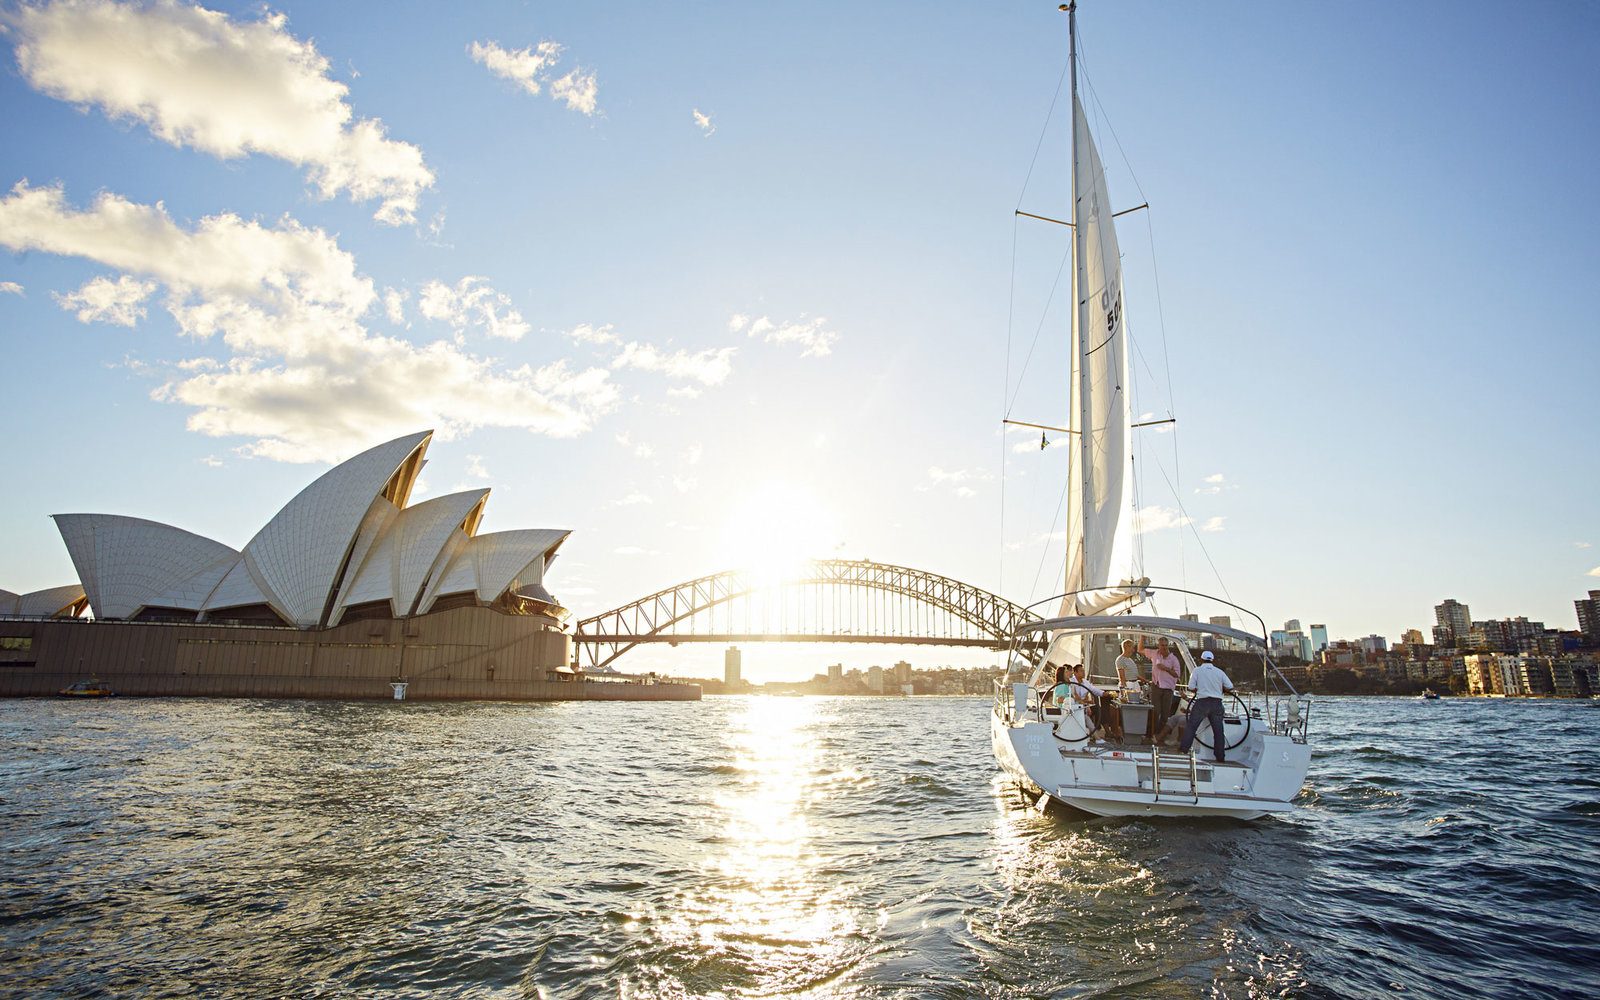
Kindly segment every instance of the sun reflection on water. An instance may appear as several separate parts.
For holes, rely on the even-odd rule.
[[[753,696],[730,718],[722,740],[731,757],[726,791],[712,797],[701,879],[670,902],[670,912],[662,914],[657,933],[667,952],[658,972],[691,993],[711,988],[734,995],[763,995],[779,989],[787,995],[839,997],[850,993],[843,981],[866,950],[846,888],[823,882],[820,834],[807,812],[815,797],[826,794],[819,773],[819,708],[816,699]]]

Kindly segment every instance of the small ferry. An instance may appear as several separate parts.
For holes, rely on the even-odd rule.
[[[85,680],[58,691],[58,697],[115,697],[116,693],[107,685],[97,679]]]

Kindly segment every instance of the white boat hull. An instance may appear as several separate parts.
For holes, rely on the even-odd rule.
[[[1009,720],[998,710],[991,714],[993,750],[1001,766],[1024,788],[1081,811],[1099,816],[1213,816],[1248,819],[1291,810],[1309,767],[1309,747],[1286,736],[1230,726],[1230,742],[1244,738],[1229,754],[1232,759],[1222,764],[1163,748],[1094,744],[1083,738],[1082,717],[1070,713],[1061,721]]]

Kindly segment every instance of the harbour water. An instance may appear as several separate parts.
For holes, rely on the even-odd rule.
[[[1089,819],[1030,810],[1000,778],[989,751],[986,700],[747,697],[661,705],[149,700],[0,702],[0,997],[163,996],[676,997],[1594,997],[1600,983],[1600,705],[1550,701],[1322,699],[1311,717],[1316,746],[1308,787],[1294,816],[1252,823]]]

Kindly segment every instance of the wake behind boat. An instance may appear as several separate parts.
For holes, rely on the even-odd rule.
[[[1072,92],[1073,281],[1072,420],[1062,431],[1076,437],[1068,492],[1066,585],[1058,617],[1026,624],[1018,631],[1008,679],[997,683],[991,721],[993,751],[1000,764],[1024,789],[1096,815],[1215,815],[1247,819],[1291,809],[1309,768],[1308,702],[1290,686],[1269,658],[1266,636],[1189,617],[1130,614],[1158,591],[1136,570],[1130,439],[1132,432],[1128,339],[1123,307],[1121,260],[1105,176],[1079,97],[1075,3],[1061,6],[1069,15]],[[1177,660],[1178,685],[1190,680],[1200,658],[1224,657],[1233,663],[1234,694],[1224,707],[1222,733],[1211,732],[1211,720],[1202,721],[1189,752],[1180,754],[1150,741],[1171,720],[1152,717],[1153,691],[1144,684],[1135,658],[1115,656],[1120,642],[1164,638]],[[1120,701],[1113,695],[1094,709],[1051,693],[1058,667],[1081,666],[1090,678],[1118,678]],[[1246,678],[1240,660],[1255,664]]]

